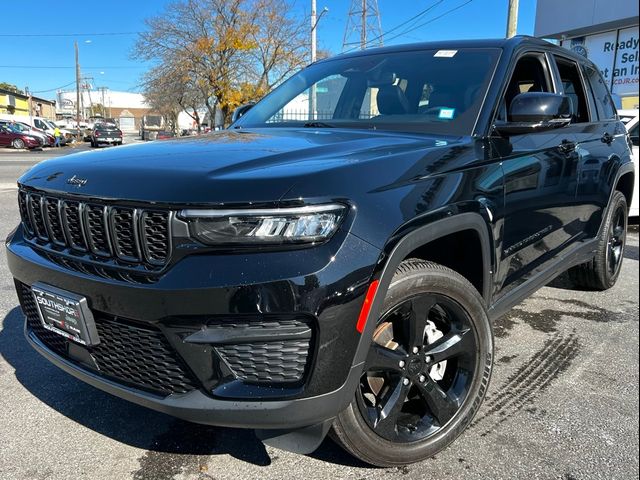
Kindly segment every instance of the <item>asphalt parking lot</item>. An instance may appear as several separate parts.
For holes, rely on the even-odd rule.
[[[133,405],[90,387],[52,366],[28,346],[22,335],[23,321],[2,247],[0,252],[0,479],[228,479],[249,478],[272,479],[378,478],[489,479],[637,479],[639,474],[638,395],[639,240],[637,226],[629,234],[622,274],[616,287],[605,293],[573,291],[562,276],[495,323],[497,353],[494,374],[487,400],[471,428],[458,441],[432,459],[409,467],[388,469],[370,468],[354,460],[328,440],[313,455],[301,456],[263,446],[250,431],[194,425]],[[0,237],[4,239],[18,221],[15,179],[32,164],[54,155],[88,148],[84,146],[52,152],[0,152]]]

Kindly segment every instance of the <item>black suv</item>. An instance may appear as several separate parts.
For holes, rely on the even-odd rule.
[[[619,275],[634,178],[628,139],[600,73],[589,60],[543,41],[522,37],[507,40],[463,41],[397,46],[342,55],[308,66],[243,114],[228,130],[207,135],[64,157],[39,164],[19,179],[20,226],[7,238],[8,261],[26,318],[25,335],[32,346],[52,363],[92,385],[133,402],[195,422],[255,429],[265,443],[300,452],[313,451],[331,428],[334,438],[355,456],[375,465],[400,465],[429,457],[453,441],[469,424],[487,392],[493,361],[492,320],[567,269],[578,287],[601,290],[611,287]]]

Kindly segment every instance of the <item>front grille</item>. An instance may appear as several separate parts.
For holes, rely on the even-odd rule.
[[[124,207],[93,202],[85,202],[72,200],[37,192],[21,190],[18,197],[20,214],[26,235],[39,245],[50,247],[50,253],[65,251],[70,254],[92,256],[91,260],[101,262],[115,262],[127,266],[142,266],[157,270],[168,262],[171,252],[170,212],[166,211]]]
[[[313,339],[311,333],[308,337],[279,340],[275,336],[273,341],[268,340],[243,343],[237,341],[233,344],[217,345],[215,350],[238,378],[245,381],[259,383],[293,383],[302,381],[310,362]],[[250,334],[251,331],[271,330],[275,332],[286,329],[309,329],[313,330],[308,320],[300,318],[279,319],[271,318],[263,318],[259,320],[236,320],[232,322],[211,322],[207,325],[208,329],[242,329]]]
[[[107,316],[94,312],[97,330],[100,338],[100,344],[86,348],[98,367],[94,373],[121,383],[162,395],[168,395],[174,393],[186,393],[196,389],[197,380],[178,356],[161,331],[151,326]],[[69,360],[74,361],[69,355],[68,346],[69,340],[44,328],[41,323],[30,287],[16,281],[16,287],[29,329],[46,346],[55,353]],[[81,368],[89,368],[86,364],[82,364]]]
[[[239,379],[251,382],[269,383],[298,382],[303,378],[305,371],[309,349],[309,340],[290,340],[282,342],[254,343],[221,346],[215,348]]]

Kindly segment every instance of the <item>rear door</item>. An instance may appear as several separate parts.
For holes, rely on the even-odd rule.
[[[0,126],[0,146],[6,146],[10,145],[13,138],[9,133],[5,126]]]
[[[611,193],[620,161],[626,150],[626,132],[623,125],[618,121],[615,108],[606,85],[600,73],[589,63],[578,64],[575,60],[554,54],[557,71],[563,91],[577,103],[580,109],[577,117],[570,127],[575,137],[576,149],[579,159],[579,179],[576,202],[583,239],[594,238],[597,234]]]
[[[551,259],[575,240],[580,232],[576,224],[575,199],[577,183],[578,158],[574,149],[574,137],[570,131],[561,128],[550,130],[511,136],[507,138],[491,138],[501,156],[505,180],[505,212],[502,256],[498,276],[503,295],[521,284],[546,267]],[[509,104],[517,94],[527,92],[553,92],[556,88],[548,56],[543,52],[530,52],[519,57],[507,86],[496,122],[509,122],[508,114]]]

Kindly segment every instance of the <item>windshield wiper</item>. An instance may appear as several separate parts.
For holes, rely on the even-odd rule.
[[[308,128],[335,128],[334,125],[329,124],[327,123],[316,121],[311,121],[313,122],[308,122],[304,124],[303,123],[303,127]]]

